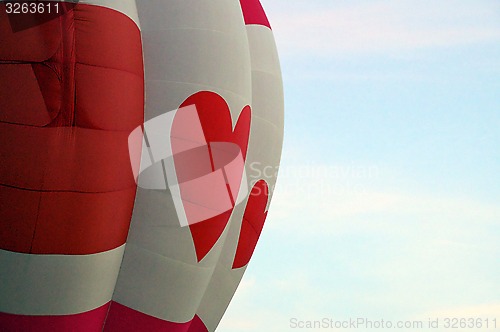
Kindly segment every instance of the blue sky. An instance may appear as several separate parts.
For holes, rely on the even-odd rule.
[[[416,320],[447,316],[461,318],[475,317],[496,318],[500,329],[500,111],[500,3],[496,0],[443,0],[437,1],[397,0],[345,1],[329,0],[263,0],[276,36],[282,64],[286,98],[286,128],[281,173],[263,234],[243,281],[219,328],[220,332],[259,331],[293,331],[289,319],[314,320],[329,318],[340,320],[362,317],[374,320]]]

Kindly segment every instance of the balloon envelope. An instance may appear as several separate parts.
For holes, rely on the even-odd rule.
[[[259,0],[216,0],[212,1],[182,0],[93,0],[74,2],[46,2],[44,12],[20,13],[11,12],[7,4],[0,2],[0,290],[0,331],[214,331],[240,282],[262,230],[277,176],[264,170],[278,168],[283,140],[283,97],[280,68],[271,27]]]

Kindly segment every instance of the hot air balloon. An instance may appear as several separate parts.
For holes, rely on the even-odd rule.
[[[277,177],[264,170],[279,168],[283,135],[283,95],[279,62],[271,28],[259,0],[88,0],[69,2],[29,2],[16,13],[11,4],[0,2],[0,331],[215,331],[244,273],[262,230]]]

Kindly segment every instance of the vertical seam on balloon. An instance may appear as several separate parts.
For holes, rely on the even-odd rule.
[[[208,146],[207,144],[210,160],[212,171],[212,172],[216,172],[214,159],[213,157],[211,144],[209,141]],[[205,136],[205,140],[207,143],[207,139]]]
[[[44,169],[42,176],[42,178],[37,208],[36,218],[33,231],[32,239],[30,244],[29,253],[31,254],[33,253],[36,236],[37,231],[40,218],[41,204],[44,188],[44,183],[45,177],[47,173],[47,169]],[[59,25],[61,33],[61,43],[60,48],[62,51],[62,70],[64,74],[64,67],[65,68],[64,64],[66,47],[65,49],[65,22],[63,19],[64,16],[59,18]],[[62,103],[61,103],[64,108],[64,95],[65,91],[63,88],[61,97]],[[74,45],[73,43],[72,50],[74,50]],[[74,27],[74,23],[70,26]],[[62,77],[64,77],[63,73]]]
[[[105,317],[102,323],[102,325],[101,332],[104,332],[105,330],[108,319],[109,314],[111,309],[112,303],[113,305],[113,300],[111,299],[108,304],[109,304],[106,313]],[[113,298],[114,294],[114,290],[113,289],[113,293],[111,298]],[[121,262],[119,271],[121,270],[121,266],[122,262]],[[123,255],[122,257],[122,261],[123,261]],[[115,288],[116,290],[116,286],[115,284]]]
[[[155,162],[152,149],[147,134],[146,129],[144,124],[141,124],[142,133],[143,133],[144,142],[146,145],[146,150],[147,148],[149,158],[151,163],[153,163]]]
[[[235,205],[235,198],[233,197],[232,190],[229,183],[229,180],[225,171],[222,168],[222,173],[224,177],[226,183],[226,187],[228,192],[231,203],[234,208]]]
[[[72,117],[71,122],[71,126],[74,127],[76,126],[76,121],[77,99],[76,73],[77,60],[76,57],[76,41],[77,35],[76,30],[75,15],[75,11],[78,9],[75,7],[72,12],[71,21],[72,21],[70,25],[72,34],[73,35],[71,48],[70,51],[70,66],[68,66],[72,72],[71,77],[73,81],[72,83],[73,93],[73,100],[72,111],[70,115]],[[63,69],[64,67],[64,60],[65,58],[63,54]],[[63,37],[63,43],[66,41]]]
[[[164,159],[161,160],[161,161],[163,176],[165,185],[165,189],[168,190],[169,186],[167,174],[167,166]]]
[[[32,239],[30,245],[29,253],[31,254],[33,250],[33,246],[35,241],[37,227],[40,214],[41,203],[42,197],[42,192],[39,192],[39,196],[38,201],[36,218],[34,227],[33,232]],[[45,173],[45,171],[42,178],[42,189],[43,187],[43,180]]]

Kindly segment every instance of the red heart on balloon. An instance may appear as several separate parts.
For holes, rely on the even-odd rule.
[[[244,214],[237,248],[232,268],[234,269],[243,267],[249,263],[254,251],[263,228],[267,213],[266,208],[268,201],[268,185],[264,180],[260,180],[252,188]]]
[[[214,246],[223,232],[230,218],[237,199],[244,170],[250,130],[251,114],[250,106],[244,107],[233,130],[233,124],[229,107],[226,101],[216,93],[207,91],[202,91],[191,96],[184,102],[176,113],[172,127],[171,136],[172,151],[179,190],[185,214],[192,236],[198,261],[202,260]],[[193,111],[192,105],[196,107],[196,118],[188,113]]]

